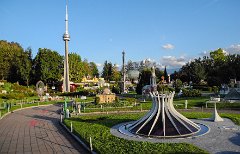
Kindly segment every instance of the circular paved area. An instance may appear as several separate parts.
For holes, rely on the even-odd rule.
[[[55,104],[50,106],[40,107],[35,107],[14,112],[8,115],[1,120],[0,121],[0,154],[7,153],[35,153],[33,154],[41,153],[45,154],[50,153],[65,153],[69,154],[74,153],[88,153],[82,146],[71,137],[69,133],[65,131],[59,123],[59,114],[56,112],[61,108]]]
[[[210,132],[202,136],[192,138],[172,139],[164,139],[148,138],[144,138],[137,136],[133,136],[125,135],[119,132],[118,129],[122,124],[117,125],[112,128],[111,129],[111,133],[116,136],[122,138],[128,139],[129,140],[142,141],[146,141],[156,143],[181,143],[185,142],[196,145],[197,146],[211,153],[222,154],[233,154],[240,153],[240,126],[235,125],[231,120],[224,118],[224,122],[213,122],[205,120],[192,120],[192,121],[206,125],[210,128]]]

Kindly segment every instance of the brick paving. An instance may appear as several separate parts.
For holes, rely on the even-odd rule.
[[[1,120],[0,121],[0,154],[8,153],[12,153],[19,154],[23,153],[26,154],[31,153],[36,154],[40,153],[44,154],[53,153],[65,153],[69,154],[73,153],[75,154],[84,153],[82,154],[88,153],[76,140],[72,138],[68,132],[59,124],[59,120],[60,116],[57,112],[60,108],[59,106],[55,105],[40,107],[35,107],[14,112],[8,115]]]

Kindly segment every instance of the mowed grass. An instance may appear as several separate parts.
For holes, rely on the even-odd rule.
[[[136,106],[134,105],[131,107],[126,107],[122,104],[123,105],[117,105],[116,103],[110,104],[109,103],[107,107],[100,108],[99,105],[93,106],[95,105],[91,105],[91,107],[86,108],[83,112],[87,113],[92,112],[103,112],[120,111],[132,111],[149,110],[152,106],[152,101],[147,101],[143,102],[143,101],[139,103]],[[174,99],[173,103],[174,103],[176,109],[183,109],[185,106],[185,100],[188,100],[188,108],[198,107],[199,108],[203,106],[205,107],[205,102],[209,99],[205,97],[196,97],[194,98],[178,98]],[[133,104],[135,103],[131,103]]]
[[[212,113],[202,112],[181,112],[181,114],[182,114],[186,117],[190,119],[197,119],[206,118],[210,118],[212,115]],[[240,114],[228,113],[223,113],[219,114],[219,115],[224,118],[228,118],[232,120],[236,125],[240,125]]]
[[[132,141],[127,140],[113,136],[110,132],[110,128],[117,124],[124,122],[137,120],[146,113],[138,113],[136,114],[100,115],[85,116],[77,117],[73,117],[69,119],[65,119],[64,122],[69,128],[71,122],[73,123],[73,127],[74,133],[80,137],[85,143],[89,145],[89,139],[91,136],[94,150],[98,153],[106,154],[125,153],[137,153],[141,154],[150,153],[207,153],[207,152],[193,145],[186,143],[156,143]]]

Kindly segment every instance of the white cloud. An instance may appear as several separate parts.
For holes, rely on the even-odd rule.
[[[174,45],[170,44],[164,44],[166,45],[162,45],[162,49],[163,48],[167,50],[171,50],[175,48]]]
[[[173,56],[163,56],[160,60],[160,63],[161,61],[162,65],[172,67],[174,68],[183,66],[184,65],[189,61],[183,56],[177,58]]]
[[[238,45],[231,45],[231,46],[226,48],[222,48],[225,55],[234,54],[240,54],[240,44],[236,44]],[[213,51],[218,50],[216,49],[209,51],[204,51],[198,54],[201,56],[210,56],[210,52]]]
[[[210,51],[204,51],[198,54],[201,56],[209,56],[210,55]]]
[[[230,47],[223,49],[226,51],[230,54],[240,54],[240,44],[236,44],[238,45],[231,45]]]
[[[100,63],[96,63],[97,68],[98,67],[102,67],[103,65]]]
[[[117,67],[120,68],[121,65],[119,64],[113,64]]]

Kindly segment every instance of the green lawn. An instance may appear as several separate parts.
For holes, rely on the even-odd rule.
[[[95,97],[87,97],[87,99],[85,100],[83,100],[79,98],[75,98],[75,101],[78,102],[94,102],[95,101]]]
[[[120,114],[98,115],[93,115],[89,116],[73,117],[69,119],[65,119],[64,122],[69,128],[71,121],[73,124],[74,133],[80,137],[85,143],[89,145],[89,138],[91,137],[93,141],[93,146],[95,151],[99,153],[107,154],[116,153],[205,153],[207,152],[197,147],[190,144],[184,143],[155,143],[143,142],[131,141],[119,138],[111,135],[110,130],[111,127],[117,124],[124,122],[136,120],[143,116],[146,112],[140,112],[142,113]],[[211,117],[212,113],[198,112],[180,112],[189,119],[207,118]],[[240,114],[223,113],[219,115],[222,117],[231,119],[235,124],[240,125]]]
[[[212,114],[213,113],[198,112],[181,112],[182,114],[188,118],[193,119],[208,118],[210,118]],[[222,117],[231,119],[235,124],[240,125],[240,114],[226,113],[221,113],[220,116]]]
[[[146,102],[141,102],[136,105],[137,106],[132,105],[134,103],[129,103],[127,104],[129,105],[124,105],[124,103],[118,103],[106,104],[102,104],[103,108],[100,107],[100,104],[96,105],[92,104],[88,104],[83,112],[87,113],[92,112],[102,112],[119,111],[140,111],[141,109],[144,110],[148,110],[150,109],[152,105],[152,101],[144,101]],[[205,103],[208,99],[205,97],[197,97],[195,98],[175,98],[174,100],[175,108],[180,109],[184,108],[185,107],[184,102],[185,104],[185,100],[188,100],[188,108],[196,107],[200,107],[204,106],[205,108]],[[131,107],[129,106],[133,106],[134,107]],[[127,106],[128,106],[128,107],[124,107]],[[122,100],[121,102],[123,102]],[[212,107],[211,105],[210,107]]]
[[[188,97],[190,98],[174,98],[174,104],[181,104],[183,105],[178,105],[177,109],[178,108],[184,108],[185,106],[185,100],[189,101],[188,102],[188,108],[196,107],[200,107],[204,106],[205,108],[205,103],[208,99],[209,101],[209,98],[203,97],[192,97],[194,98]]]
[[[184,143],[153,143],[145,142],[131,141],[116,137],[110,134],[110,128],[119,123],[136,120],[143,116],[146,113],[139,113],[135,114],[101,115],[85,116],[77,117],[73,117],[69,119],[65,119],[64,122],[69,128],[71,120],[73,124],[74,133],[80,137],[86,144],[89,144],[89,139],[91,136],[94,150],[98,153],[108,154],[119,153],[143,153],[141,154],[150,153],[207,153],[207,152],[197,147],[190,144]]]
[[[225,102],[220,102],[222,103],[217,103],[217,108],[220,109],[240,109],[240,102],[231,103]],[[208,103],[207,106],[211,108],[215,107],[214,106],[214,104],[212,103]]]

